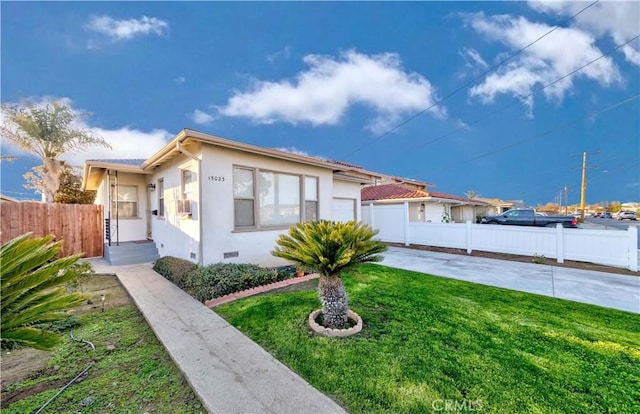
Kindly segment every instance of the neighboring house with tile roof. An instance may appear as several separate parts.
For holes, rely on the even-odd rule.
[[[362,205],[368,207],[375,206],[394,205],[407,203],[409,214],[409,221],[420,222],[456,222],[475,221],[481,209],[487,208],[487,204],[481,201],[435,191],[429,190],[423,185],[415,185],[415,183],[397,183],[365,186],[361,191]]]
[[[174,256],[202,264],[221,262],[241,262],[268,265],[284,264],[283,260],[270,256],[277,237],[298,221],[322,219],[345,220],[361,220],[361,185],[374,183],[383,177],[352,164],[321,159],[285,151],[255,146],[191,130],[185,128],[147,160],[87,160],[84,166],[83,189],[97,191],[96,203],[104,206],[106,241],[115,244],[152,240],[161,256]]]

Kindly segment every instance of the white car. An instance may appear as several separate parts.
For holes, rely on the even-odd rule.
[[[626,219],[635,221],[637,219],[636,214],[635,212],[631,211],[621,211],[617,214],[616,219],[621,220],[621,221]]]

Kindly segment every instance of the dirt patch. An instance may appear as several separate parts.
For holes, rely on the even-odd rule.
[[[59,379],[59,380],[40,383],[11,392],[2,392],[2,406],[6,407],[15,402],[40,393],[48,390],[61,388],[63,386],[70,380],[68,379]]]
[[[122,286],[115,275],[108,275],[98,274],[93,277],[86,283],[82,287],[82,291],[91,295],[87,303],[71,310],[70,313],[75,314],[83,314],[97,310],[101,310],[103,306],[105,310],[122,306],[132,304],[132,300],[126,291]],[[103,304],[101,298],[103,294],[105,299]]]
[[[36,374],[44,370],[47,366],[50,354],[49,352],[42,351],[28,348],[7,352],[3,352],[0,361],[0,368],[2,375],[0,385],[3,392],[9,384],[19,383],[33,377]],[[3,394],[2,402],[6,401]]]
[[[465,249],[438,247],[432,246],[414,245],[406,246],[401,243],[387,243],[387,245],[396,247],[409,248],[418,250],[439,252],[444,253],[468,256],[480,257],[514,261],[529,263],[535,263],[533,257],[520,255],[480,251],[473,251],[469,255]],[[640,276],[640,272],[634,272],[626,269],[583,262],[565,260],[564,263],[557,263],[557,260],[545,258],[538,264],[543,264],[561,267],[571,268],[612,273],[633,276]]]
[[[3,352],[0,360],[1,378],[1,396],[2,406],[5,407],[11,403],[50,389],[56,389],[64,385],[69,380],[62,380],[50,381],[12,391],[6,391],[9,385],[21,383],[26,380],[39,377],[47,368],[51,353],[28,348],[23,348],[9,352]],[[84,314],[101,310],[103,305],[101,299],[101,295],[105,295],[104,310],[132,304],[132,300],[115,275],[95,275],[82,286],[82,291],[91,295],[89,302],[69,311],[70,314]]]

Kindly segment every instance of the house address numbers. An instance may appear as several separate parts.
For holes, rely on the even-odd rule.
[[[217,176],[213,175],[215,176],[208,176],[208,180],[210,181],[223,182],[225,181],[225,177],[223,176]]]

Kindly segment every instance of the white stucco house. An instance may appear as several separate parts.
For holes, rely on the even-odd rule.
[[[154,245],[159,256],[175,256],[201,264],[221,262],[239,262],[273,266],[285,264],[282,260],[271,256],[270,252],[275,246],[275,239],[291,225],[302,220],[328,219],[337,220],[361,220],[361,185],[374,183],[378,176],[357,166],[238,142],[185,128],[150,158],[143,160],[86,160],[84,167],[83,189],[98,191],[95,203],[104,205],[106,243],[111,245],[111,257],[115,257],[113,246],[126,246],[130,252],[138,244]]]
[[[468,221],[475,222],[477,215],[486,208],[487,204],[481,201],[430,190],[425,187],[432,184],[410,180],[395,179],[399,182],[393,183],[386,182],[364,186],[361,191],[361,200],[363,211],[364,221],[370,225],[371,221],[367,215],[372,214],[375,209],[376,214],[396,214],[398,205],[407,204],[408,216],[410,222],[430,222],[434,223],[451,222],[462,223]]]

